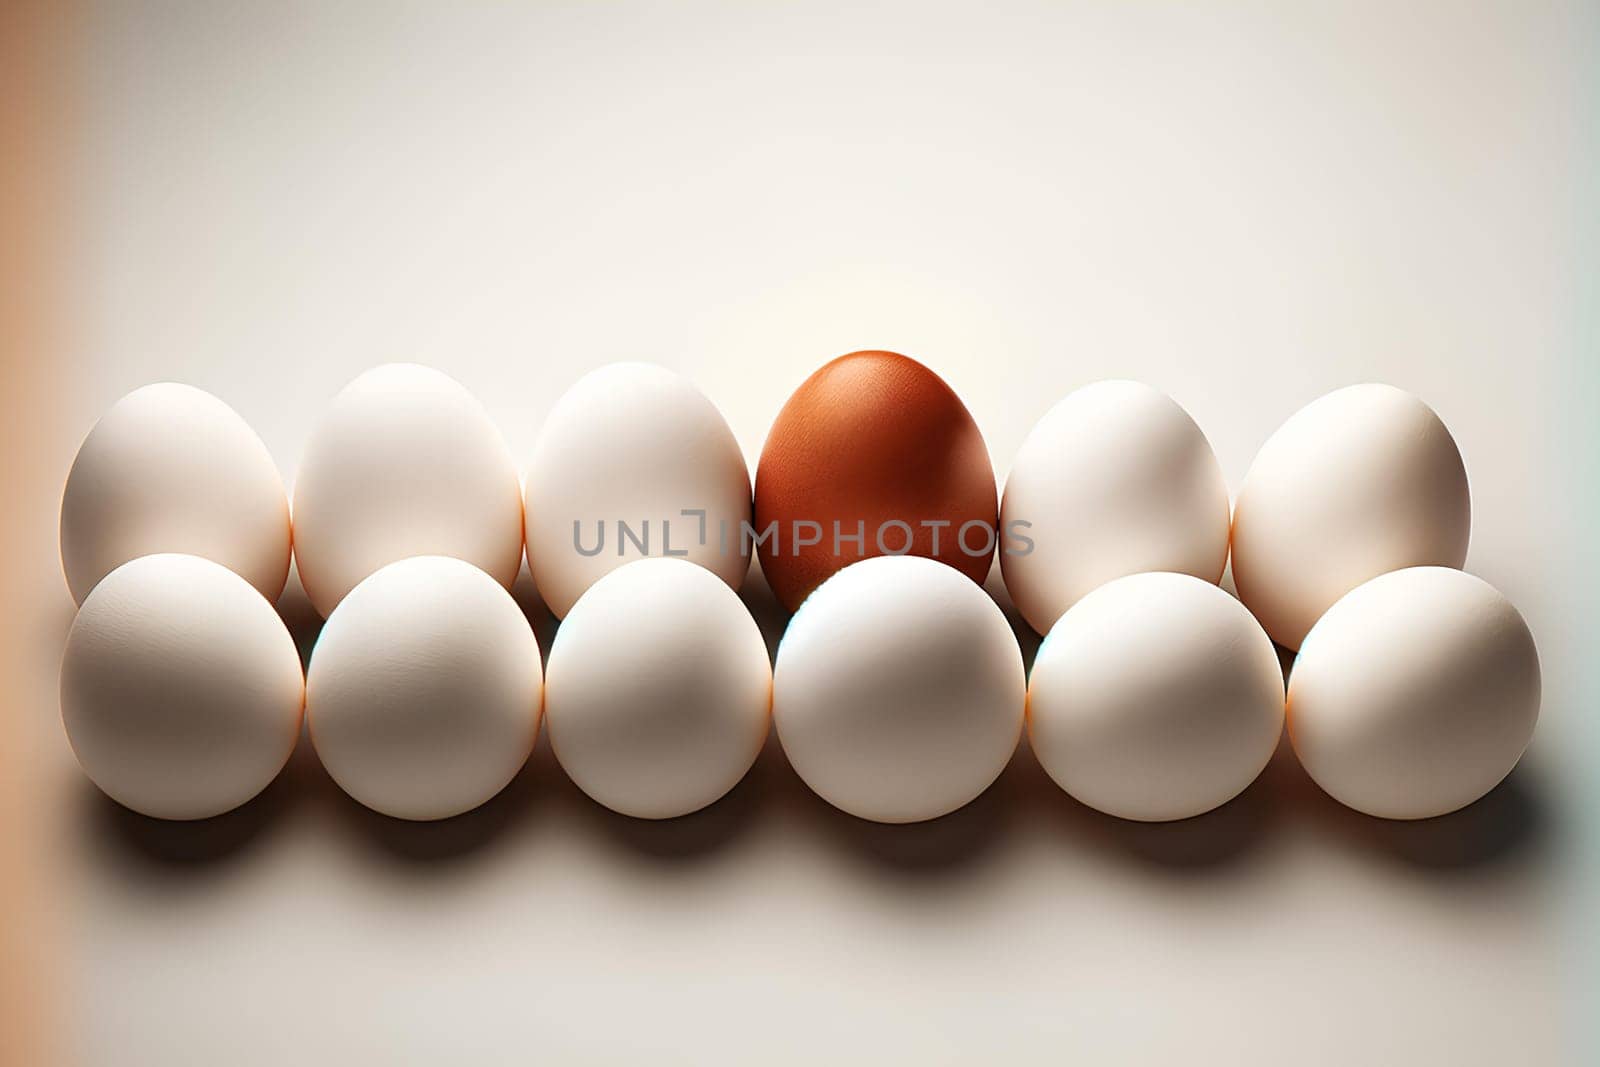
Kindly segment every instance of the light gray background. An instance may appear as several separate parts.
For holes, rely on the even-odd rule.
[[[1476,521],[1469,565],[1517,601],[1541,642],[1547,699],[1535,747],[1507,785],[1466,813],[1425,825],[1385,825],[1338,810],[1285,758],[1235,804],[1186,824],[1146,828],[1096,816],[1059,794],[1024,750],[993,791],[959,814],[923,827],[877,828],[832,812],[803,788],[774,746],[736,793],[700,815],[658,826],[613,817],[583,799],[541,747],[512,789],[479,813],[435,827],[386,822],[346,801],[303,745],[282,780],[246,810],[202,826],[167,827],[120,812],[80,778],[58,729],[42,747],[63,811],[74,1048],[87,1064],[477,1063],[1096,1062],[1491,1063],[1573,1061],[1584,997],[1582,850],[1593,802],[1575,750],[1588,739],[1579,622],[1593,558],[1577,524],[1592,495],[1580,459],[1594,443],[1584,340],[1594,164],[1596,12],[1581,4],[1006,4],[957,9],[922,5],[346,4],[103,3],[87,17],[75,188],[73,405],[48,453],[64,473],[78,438],[115,397],[149,380],[182,379],[220,394],[256,426],[291,479],[311,422],[340,385],[374,362],[417,358],[455,375],[482,398],[522,459],[556,396],[587,369],[614,359],[651,359],[689,374],[725,412],[753,465],[776,409],[812,368],[852,348],[890,347],[928,362],[968,401],[1002,477],[1031,423],[1071,387],[1105,376],[1142,378],[1175,395],[1207,431],[1235,488],[1260,442],[1301,403],[1351,381],[1386,380],[1424,395],[1455,431],[1471,475]],[[758,579],[746,595],[771,637],[782,624]],[[64,587],[41,661],[52,666],[70,610]],[[304,639],[315,632],[305,601],[289,593],[283,609]]]

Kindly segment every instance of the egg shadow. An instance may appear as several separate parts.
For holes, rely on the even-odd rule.
[[[510,592],[528,620],[540,649],[543,664],[548,664],[551,649],[560,623],[540,594],[525,561],[514,582]]]
[[[791,832],[820,836],[873,869],[893,873],[936,874],[970,867],[1001,838],[1000,829],[1011,813],[1010,766],[992,788],[957,811],[927,822],[890,825],[863,820],[833,807],[810,790],[792,768],[775,734],[771,734],[746,777],[719,800],[696,812],[672,819],[648,820],[617,814],[589,798],[564,774],[551,756],[545,776],[558,782],[554,818],[578,817],[592,831],[634,857],[670,865],[702,862],[738,846],[764,818],[770,827],[789,827]]]
[[[610,810],[585,794],[563,771],[546,744],[540,773],[553,783],[551,804],[559,809],[555,817],[575,817],[601,837],[633,857],[671,865],[699,862],[726,850],[753,825],[773,786],[773,777],[787,768],[774,767],[769,754],[774,742],[770,739],[744,778],[718,800],[694,812],[668,819],[636,818]]]
[[[1286,788],[1286,799],[1312,826],[1363,851],[1378,855],[1416,871],[1436,875],[1483,875],[1509,873],[1531,868],[1544,860],[1557,829],[1555,814],[1540,769],[1524,761],[1484,797],[1456,812],[1422,820],[1391,820],[1374,817],[1344,806],[1320,789],[1296,763],[1296,780]]]
[[[184,872],[186,876],[210,868],[220,869],[239,859],[263,842],[305,799],[307,789],[322,772],[303,736],[283,770],[260,794],[231,811],[207,819],[182,821],[153,818],[125,808],[83,778],[79,806],[85,841],[94,858],[122,866],[132,864],[146,871]]]
[[[983,587],[1001,610],[1013,631],[1023,660],[1025,676],[1031,675],[1032,668],[1043,639],[1041,635],[1035,632],[1018,610],[1005,585],[998,554],[992,564]]]
[[[769,657],[775,665],[779,647],[791,617],[778,600],[763,572],[757,555],[752,553],[749,567],[739,595],[758,627],[766,644]]]
[[[917,878],[946,877],[976,870],[997,852],[1016,813],[1021,769],[1015,756],[989,788],[961,808],[937,818],[913,823],[887,824],[860,818],[832,806],[809,788],[790,765],[775,737],[769,744],[769,758],[774,776],[770,802],[783,820],[821,838],[876,873]]]
[[[344,792],[318,762],[318,781],[310,786],[320,811],[333,820],[347,835],[372,847],[381,857],[418,869],[445,868],[472,855],[484,853],[508,838],[516,827],[546,807],[550,784],[540,779],[546,776],[531,758],[498,794],[475,809],[443,819],[419,821],[396,818],[370,809]]]
[[[1056,819],[1067,837],[1117,861],[1132,861],[1151,870],[1177,876],[1203,876],[1234,868],[1258,852],[1281,822],[1280,781],[1295,771],[1286,741],[1281,743],[1260,775],[1238,795],[1215,809],[1183,820],[1148,822],[1125,819],[1092,809],[1058,787],[1029,750],[1026,754],[1031,767],[1029,802],[1045,816]]]
[[[284,589],[276,602],[275,607],[294,641],[301,658],[302,670],[308,669],[313,649],[325,622],[312,605],[300,579],[297,566],[292,566]]]

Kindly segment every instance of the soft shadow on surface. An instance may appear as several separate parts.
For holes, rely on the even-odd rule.
[[[984,584],[984,588],[1001,609],[1012,628],[1022,655],[1025,675],[1031,675],[1033,664],[1042,641],[1041,635],[1035,633],[1016,608],[1005,586],[998,555]]]
[[[1430,877],[1513,871],[1541,862],[1556,826],[1539,773],[1523,766],[1482,800],[1454,814],[1410,823],[1376,819],[1342,807],[1306,777],[1285,740],[1261,777],[1240,796],[1210,813],[1173,823],[1143,823],[1119,819],[1087,808],[1059,789],[1038,764],[1025,740],[994,786],[960,810],[926,823],[881,825],[840,812],[814,794],[792,769],[773,735],[746,778],[719,801],[693,814],[670,820],[639,820],[611,812],[588,798],[565,776],[542,735],[532,760],[503,792],[475,811],[437,822],[409,822],[374,813],[343,793],[324,771],[305,737],[280,777],[252,801],[228,814],[195,822],[168,822],[136,814],[108,799],[84,778],[79,794],[86,839],[99,858],[133,871],[187,878],[211,870],[222,870],[250,855],[305,806],[345,831],[345,836],[408,868],[448,872],[473,855],[505,846],[529,820],[576,821],[634,858],[674,865],[709,860],[748,838],[761,819],[773,819],[788,832],[817,834],[875,872],[913,879],[937,878],[977,870],[996,856],[1019,819],[1053,820],[1061,827],[1060,848],[1086,848],[1166,877],[1184,878],[1238,868],[1275,833],[1300,827],[1332,834],[1361,853],[1379,855]]]
[[[806,786],[785,759],[783,789],[776,791],[775,802],[798,820],[877,872],[922,877],[949,875],[973,869],[994,855],[1019,807],[1017,802],[1019,766],[1015,756],[992,787],[963,807],[939,818],[917,823],[885,824],[862,819],[834,808]]]
[[[752,554],[750,565],[739,595],[756,622],[766,643],[769,656],[775,664],[778,649],[790,618],[776,598],[761,569],[758,556]]]
[[[1272,647],[1277,657],[1286,688],[1290,677],[1297,654],[1296,652],[1274,642]]]
[[[507,839],[519,824],[548,807],[549,770],[536,767],[532,758],[499,794],[476,809],[446,819],[414,822],[374,812],[343,792],[319,764],[317,768],[319,780],[307,786],[315,795],[310,799],[351,839],[364,843],[385,858],[419,868],[450,866]]]
[[[1498,786],[1476,802],[1456,812],[1430,819],[1409,821],[1380,819],[1346,808],[1316,786],[1303,772],[1284,792],[1283,803],[1294,808],[1294,815],[1368,853],[1373,853],[1424,873],[1440,876],[1481,873],[1502,873],[1537,864],[1547,853],[1546,845],[1558,830],[1547,787],[1536,767],[1521,764]]]
[[[1261,775],[1237,797],[1213,810],[1191,818],[1170,822],[1141,822],[1111,816],[1084,805],[1056,786],[1029,750],[1025,754],[1033,772],[1031,785],[1038,794],[1028,799],[1040,818],[1054,818],[1061,823],[1072,846],[1082,844],[1115,859],[1134,861],[1150,869],[1180,877],[1232,869],[1253,854],[1278,827],[1280,811],[1278,795],[1282,777],[1298,771],[1286,743],[1282,743]]]
[[[538,773],[553,783],[551,818],[579,821],[634,857],[673,865],[704,861],[738,845],[764,818],[780,832],[823,837],[874,869],[882,871],[933,874],[966,868],[979,860],[1000,837],[999,829],[1011,812],[1011,767],[989,791],[958,811],[930,822],[890,826],[859,819],[836,809],[814,794],[792,769],[774,732],[745,778],[724,797],[698,812],[668,820],[636,819],[610,811],[587,797],[561,770],[546,746]]]
[[[300,655],[303,670],[309,666],[311,654],[324,622],[310,602],[299,576],[297,568],[292,565],[287,583],[275,606],[295,642]]]
[[[559,623],[539,593],[525,561],[511,589],[512,596],[527,617],[539,646],[543,663],[548,664],[550,652]]]
[[[86,777],[81,780],[80,807],[86,840],[96,856],[122,864],[134,863],[149,870],[165,870],[189,874],[209,868],[219,869],[243,857],[288,821],[291,810],[302,803],[322,772],[304,736],[281,774],[259,795],[235,810],[206,820],[174,821],[151,818],[128,810],[99,791]]]
[[[770,741],[744,779],[723,796],[703,809],[675,818],[657,820],[636,818],[614,812],[588,797],[562,770],[545,744],[540,749],[546,755],[538,772],[553,783],[550,804],[558,810],[554,817],[577,820],[636,858],[670,864],[690,863],[704,859],[724,850],[753,825],[767,799],[776,774],[787,773],[787,766],[774,766],[768,754],[772,746]]]
[[[221,816],[193,822],[175,822],[141,816],[110,799],[85,779],[80,790],[89,841],[98,849],[109,846],[125,858],[173,868],[193,869],[220,863],[244,850],[276,816],[283,803],[283,787],[276,782],[254,801]]]

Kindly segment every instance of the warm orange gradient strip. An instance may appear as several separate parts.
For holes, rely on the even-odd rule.
[[[0,484],[6,491],[0,506],[0,606],[7,622],[0,640],[0,1066],[58,1064],[62,1057],[53,949],[51,836],[36,755],[43,750],[56,701],[32,657],[44,583],[38,580],[42,562],[54,560],[53,516],[56,487],[41,458],[40,443],[51,435],[64,355],[61,308],[65,245],[64,235],[70,28],[74,5],[58,0],[5,0],[0,3],[0,327]]]

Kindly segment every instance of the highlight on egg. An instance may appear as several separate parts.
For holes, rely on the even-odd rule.
[[[1228,488],[1216,456],[1201,429],[1181,406],[1159,390],[1134,381],[1104,381],[1081,387],[1057,403],[1029,430],[1006,480],[1000,515],[1003,528],[1025,523],[1032,550],[999,554],[1006,589],[1023,617],[1038,633],[1047,633],[1064,612],[1093,589],[1113,579],[1140,572],[1167,571],[1188,574],[1214,584],[1221,579],[1228,557],[1230,505]]]
[[[1437,414],[1417,397],[1387,384],[1362,384],[1339,389],[1308,404],[1280,426],[1260,448],[1238,492],[1232,527],[1232,568],[1239,596],[1277,643],[1295,650],[1317,619],[1344,594],[1378,575],[1407,567],[1431,565],[1459,568],[1465,564],[1470,533],[1471,505],[1467,473],[1455,441]]]
[[[445,555],[472,563],[509,590],[520,568],[523,549],[522,495],[515,464],[502,436],[476,398],[453,379],[427,366],[397,363],[375,367],[356,378],[337,395],[310,437],[297,475],[293,499],[295,558],[307,595],[317,611],[326,618],[353,587],[385,565],[414,556]]]
[[[528,564],[542,598],[557,617],[564,617],[583,593],[601,577],[633,559],[673,556],[702,566],[737,591],[748,570],[752,500],[749,471],[736,439],[717,407],[684,376],[648,363],[615,363],[586,374],[560,398],[540,432],[526,478],[525,517]]]
[[[763,573],[781,604],[791,612],[830,575],[859,560],[884,555],[908,555],[939,560],[980,584],[986,579],[999,540],[997,495],[992,465],[979,428],[954,390],[928,368],[902,354],[864,350],[839,357],[809,376],[786,402],[769,431],[758,466],[754,495],[755,524],[759,533],[773,532],[757,549]]]
[[[587,589],[562,622],[550,654],[545,683],[545,714],[551,745],[558,762],[585,794],[613,811],[640,818],[661,819],[685,815],[713,803],[740,782],[757,758],[769,729],[772,675],[766,644],[755,621],[737,595],[711,571],[684,560],[661,558],[633,561],[605,575]]]
[[[1284,723],[1284,682],[1277,654],[1265,632],[1241,604],[1212,583],[1181,573],[1142,573],[1116,579],[1090,592],[1062,615],[1038,651],[1028,685],[1028,722],[1033,751],[1051,778],[1078,801],[1107,814],[1138,821],[1178,820],[1201,814],[1229,801],[1256,780],[1278,746]]]
[[[1002,772],[1015,751],[1023,725],[1026,690],[1021,653],[1014,634],[997,604],[970,578],[938,561],[916,556],[879,556],[843,568],[821,585],[794,616],[782,640],[774,669],[773,718],[782,746],[796,772],[823,800],[848,813],[877,822],[902,823],[932,819],[960,808],[984,792]]]
[[[381,568],[358,584],[330,614],[313,650],[306,681],[306,713],[312,745],[327,771],[345,792],[372,810],[406,820],[438,820],[473,810],[499,793],[521,769],[532,750],[540,723],[543,678],[540,652],[529,623],[515,600],[490,575],[457,558],[435,556],[406,559]]]
[[[63,491],[59,528],[62,565],[74,602],[81,605],[94,585],[117,567],[138,557],[160,553],[190,554],[212,560],[240,575],[268,600],[276,600],[284,588],[290,563],[290,515],[283,481],[264,443],[233,409],[213,395],[188,385],[168,382],[145,386],[124,396],[98,421],[78,449]]]
[[[1530,741],[1538,718],[1541,694],[1540,664],[1534,639],[1523,617],[1503,595],[1480,578],[1449,567],[1420,567],[1398,570],[1366,582],[1339,599],[1312,628],[1296,657],[1288,685],[1288,732],[1298,759],[1313,780],[1340,803],[1367,814],[1390,819],[1420,819],[1451,813],[1481,798],[1512,772]]]
[[[136,812],[161,819],[192,820],[217,816],[245,803],[270,784],[286,764],[299,738],[305,684],[296,644],[271,604],[241,576],[213,561],[185,554],[152,554],[125,563],[98,582],[85,599],[68,633],[60,677],[61,714],[69,741],[84,772],[105,794]]]

